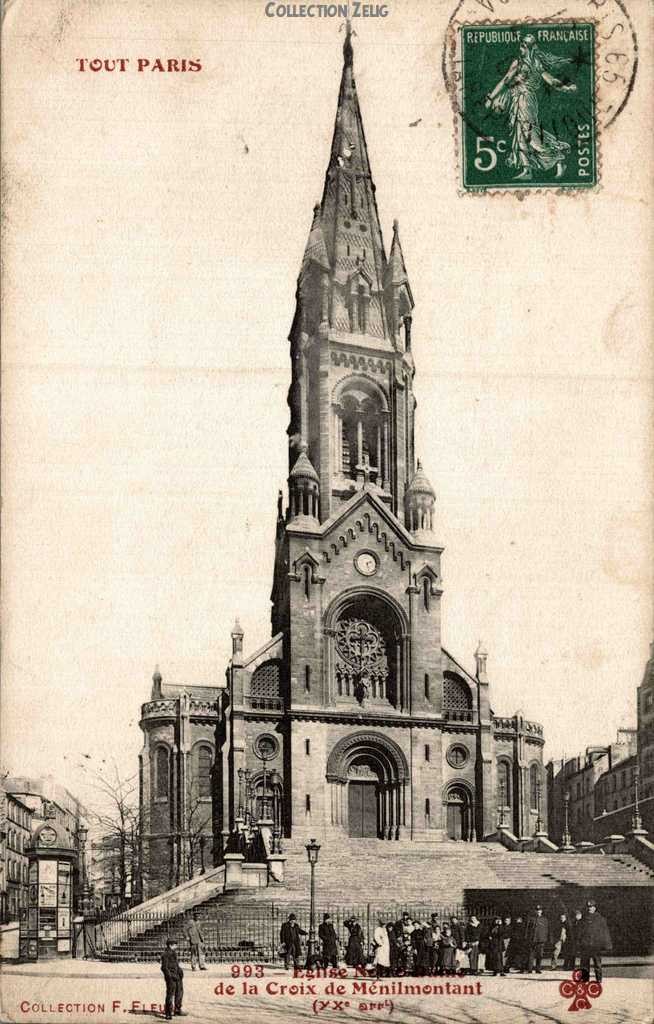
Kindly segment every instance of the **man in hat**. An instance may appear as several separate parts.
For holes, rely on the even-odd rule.
[[[192,919],[186,923],[185,931],[190,945],[190,956],[192,971],[196,971],[196,962],[200,970],[206,970],[204,951],[204,936],[198,922],[198,914],[194,911],[192,915]]]
[[[299,961],[301,954],[301,948],[300,935],[307,935],[306,931],[302,930],[297,923],[296,915],[291,913],[288,918],[282,925],[280,931],[280,941],[284,951],[284,963],[287,970],[291,959],[295,968],[299,968]]]
[[[566,941],[562,950],[563,959],[563,969],[567,971],[574,971],[578,954],[579,936],[583,918],[581,909],[575,909],[572,919],[570,921]]]
[[[338,968],[338,939],[329,913],[324,913],[323,918],[323,922],[319,925],[318,934],[322,947],[322,960],[325,967],[329,965],[335,968]]]
[[[549,920],[544,916],[542,905],[536,905],[535,914],[528,923],[527,929],[528,951],[528,959],[527,972],[542,973],[542,961],[544,948],[549,939]]]
[[[166,942],[166,946],[161,959],[161,968],[166,983],[165,1006],[165,1017],[168,1021],[174,1016],[185,1016],[182,1010],[183,990],[183,970],[178,960],[176,940],[170,939]]]
[[[596,982],[602,982],[602,955],[612,951],[612,942],[606,920],[597,910],[594,900],[589,900],[587,904],[587,912],[581,921],[577,938],[581,972],[584,981],[588,981],[590,977],[590,962],[592,958]]]

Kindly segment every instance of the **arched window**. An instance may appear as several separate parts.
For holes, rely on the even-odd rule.
[[[207,800],[211,798],[211,772],[213,756],[212,748],[208,745],[202,744],[196,748],[197,752],[196,756],[197,760],[197,775],[198,797],[202,800]]]
[[[250,703],[253,708],[261,708],[275,711],[281,707],[281,690],[280,663],[276,660],[268,660],[257,667],[251,679],[250,688]]]
[[[154,788],[155,798],[159,800],[164,800],[168,798],[169,794],[169,754],[168,749],[162,745],[156,748],[154,761],[155,773],[155,783]]]
[[[472,721],[472,696],[470,688],[462,678],[453,673],[445,672],[443,687],[443,712],[447,720]]]
[[[366,473],[371,481],[382,485],[388,476],[388,434],[386,422],[387,402],[383,391],[365,378],[354,377],[347,379],[337,395],[334,407],[335,471],[348,478],[356,480]]]
[[[497,795],[498,805],[507,808],[511,807],[512,799],[511,770],[510,762],[503,760],[498,762],[497,769]]]
[[[529,776],[530,806],[531,810],[538,810],[539,798],[539,769],[537,764],[533,763],[530,767]]]

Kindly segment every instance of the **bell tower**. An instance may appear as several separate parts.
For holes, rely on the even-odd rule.
[[[404,525],[409,526],[404,497],[415,472],[413,379],[415,370],[411,353],[411,323],[413,300],[400,242],[398,224],[395,220],[390,255],[385,251],[354,74],[351,28],[348,20],[343,50],[343,67],[332,142],[321,203],[316,204],[298,279],[295,314],[290,334],[292,377],[289,393],[289,471],[292,475],[299,459],[305,476],[307,459],[318,480],[318,522],[328,521],[364,484],[369,484]]]

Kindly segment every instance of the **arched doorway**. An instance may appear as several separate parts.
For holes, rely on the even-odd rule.
[[[348,835],[353,838],[379,838],[381,831],[381,797],[383,792],[379,769],[372,759],[364,755],[353,760],[348,769]]]
[[[327,767],[327,780],[330,784],[332,825],[341,826],[351,838],[399,839],[405,819],[405,787],[408,776],[408,765],[404,754],[396,742],[383,734],[360,732],[339,740],[330,754]]]
[[[455,841],[470,841],[472,837],[472,805],[470,795],[465,786],[456,784],[449,787],[446,796],[446,829],[448,838]]]

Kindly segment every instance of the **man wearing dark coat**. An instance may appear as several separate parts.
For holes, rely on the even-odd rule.
[[[549,940],[549,921],[543,914],[543,908],[538,904],[535,909],[535,916],[529,920],[527,926],[528,960],[527,969],[530,974],[535,968],[535,973],[542,973],[542,961],[544,948]]]
[[[569,922],[569,926],[566,939],[561,951],[563,958],[563,970],[574,970],[578,953],[579,934],[582,920],[582,911],[577,909]]]
[[[590,976],[590,962],[592,958],[596,982],[602,982],[602,955],[612,951],[612,941],[605,918],[597,912],[595,903],[591,900],[587,905],[587,912],[581,921],[578,934],[578,950],[580,958],[580,967],[584,981],[588,981]]]
[[[507,973],[513,968],[521,972],[526,970],[527,962],[526,935],[526,926],[521,915],[517,915],[512,925],[510,939],[505,960],[505,969]]]
[[[280,941],[284,949],[284,961],[285,967],[288,971],[289,965],[289,960],[293,960],[294,967],[298,968],[301,951],[300,935],[307,935],[306,931],[302,930],[297,923],[296,915],[290,914],[288,920],[283,923],[280,930]]]
[[[329,913],[323,914],[323,922],[319,925],[318,934],[322,947],[322,960],[325,967],[329,965],[335,968],[338,968],[338,939],[333,925]]]
[[[175,1015],[183,1015],[182,1009],[183,991],[183,970],[178,960],[176,940],[169,939],[161,959],[161,969],[164,975],[166,985],[165,1006],[165,1018],[169,1020]]]

